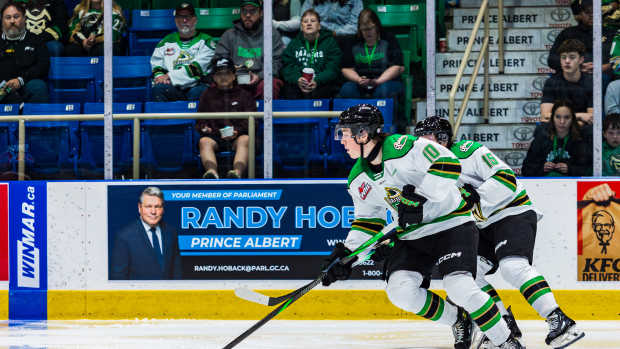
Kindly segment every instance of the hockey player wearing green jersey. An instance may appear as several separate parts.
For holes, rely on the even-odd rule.
[[[477,142],[464,140],[453,144],[452,140],[453,134],[451,125],[447,120],[437,117],[429,117],[417,124],[414,132],[417,137],[426,138],[449,148],[460,161],[462,171],[457,183],[465,189],[467,200],[475,207],[474,214],[478,220],[477,225],[480,231],[478,249],[479,261],[477,271],[476,284],[493,298],[510,327],[513,336],[520,338],[521,334],[511,313],[506,310],[495,290],[485,279],[485,275],[499,270],[506,281],[519,290],[531,306],[549,323],[549,333],[545,342],[555,348],[565,348],[583,337],[584,333],[576,328],[575,322],[563,313],[556,301],[546,280],[532,265],[537,222],[542,216],[533,206],[522,183],[517,179],[510,167],[497,157],[485,146]],[[493,348],[485,336],[476,336],[473,348]]]
[[[386,260],[386,293],[391,302],[399,308],[452,327],[455,338],[455,348],[469,348],[471,343],[472,318],[496,346],[503,348],[523,348],[512,335],[493,300],[475,284],[478,233],[470,209],[462,198],[456,183],[461,171],[460,162],[449,150],[431,141],[408,135],[389,135],[382,133],[383,119],[380,111],[372,105],[362,104],[347,109],[340,116],[334,135],[341,143],[350,157],[357,160],[349,175],[348,188],[354,204],[355,217],[344,244],[338,244],[326,261],[328,263],[349,253],[385,226],[387,208],[399,223],[400,230],[390,254]],[[436,265],[448,295],[458,308],[427,289],[432,267]],[[345,265],[337,264],[329,270],[322,283],[326,286],[337,280],[346,280],[351,274],[351,262]]]

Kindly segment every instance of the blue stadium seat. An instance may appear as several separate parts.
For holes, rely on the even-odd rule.
[[[148,119],[142,121],[142,128],[141,150],[145,171],[155,178],[186,178],[195,174],[199,167],[194,127],[195,119]],[[198,101],[177,101],[175,102],[146,102],[144,113],[192,113],[197,111]]]
[[[154,10],[133,10],[131,17],[131,26],[129,29],[129,56],[151,56],[155,47],[164,36],[171,32],[176,30],[176,26],[174,22],[173,9],[158,9]]]
[[[334,176],[340,177],[347,176],[350,169],[354,162],[348,155],[339,141],[334,140],[334,127],[338,119],[330,119],[329,144],[328,157],[328,171]],[[352,106],[363,103],[370,104],[377,106],[382,113],[384,120],[384,132],[392,132],[393,125],[394,101],[389,98],[387,99],[334,99],[332,110],[337,111],[342,111]]]
[[[326,175],[327,167],[328,125],[327,118],[274,118],[273,152],[276,174],[280,177],[321,177]],[[305,100],[279,100],[273,100],[273,111],[329,111],[329,99]],[[263,112],[263,101],[259,99],[258,110]]]
[[[99,57],[50,57],[50,67],[48,75],[49,81],[49,91],[50,101],[54,103],[91,102],[95,102],[95,81],[98,69],[102,66],[103,62]]]
[[[82,121],[79,126],[80,144],[81,143],[78,160],[78,174],[80,178],[103,178],[104,172],[104,142],[103,121]],[[128,176],[132,163],[132,127],[133,121],[129,120],[113,120],[113,170],[115,179],[124,176]],[[143,103],[115,103],[113,105],[113,114],[134,113],[143,113]],[[104,114],[104,103],[84,103],[84,114]]]
[[[16,139],[17,122],[0,122],[0,173],[8,171],[15,171],[14,165],[16,164],[13,160],[17,159],[17,137]],[[0,118],[3,116],[19,115],[19,104],[0,104]]]
[[[150,56],[115,56],[113,59],[113,96],[114,102],[124,102],[129,103],[142,102],[150,100],[151,75]],[[103,75],[103,57],[101,57],[101,67],[98,71],[96,82],[97,88],[97,101],[102,102],[104,98],[103,93],[104,76]]]
[[[64,179],[73,177],[77,168],[78,141],[77,136],[78,121],[27,121],[26,126],[26,172],[32,178],[55,178]],[[23,110],[23,115],[47,115],[80,114],[80,103],[52,104],[44,103],[38,104],[24,103]]]

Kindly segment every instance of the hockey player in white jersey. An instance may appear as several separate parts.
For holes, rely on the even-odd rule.
[[[349,175],[348,188],[354,204],[355,218],[344,244],[338,244],[325,263],[347,255],[372,235],[378,233],[386,224],[386,214],[389,209],[401,228],[386,263],[387,295],[393,304],[402,309],[452,327],[456,338],[455,349],[470,348],[472,321],[460,307],[464,308],[493,343],[501,348],[523,348],[512,335],[493,300],[475,284],[474,276],[476,272],[477,232],[473,217],[456,184],[461,171],[460,163],[449,150],[433,142],[408,135],[387,135],[382,133],[383,119],[380,111],[372,105],[362,104],[347,109],[340,115],[335,137],[341,142],[350,157],[357,160]],[[445,301],[436,294],[426,289],[431,270],[436,264],[448,295],[458,308]],[[351,263],[345,265],[336,264],[322,281],[326,286],[337,280],[347,279],[351,273]]]
[[[475,206],[474,213],[478,221],[477,225],[480,230],[478,251],[479,259],[476,283],[494,299],[511,329],[513,336],[520,338],[521,334],[512,315],[503,305],[496,291],[485,279],[486,274],[494,273],[498,269],[505,280],[519,290],[528,302],[549,324],[549,332],[545,342],[555,348],[565,348],[583,337],[584,333],[576,328],[574,321],[564,314],[558,305],[549,286],[542,275],[531,265],[535,241],[537,221],[541,218],[541,214],[534,208],[523,185],[516,177],[510,167],[497,157],[485,146],[477,142],[465,140],[452,144],[453,131],[448,120],[433,116],[425,119],[417,124],[414,132],[417,137],[426,138],[447,147],[454,153],[461,163],[461,175],[458,182],[466,191],[471,205]],[[493,348],[485,336],[480,336],[474,342],[474,348]]]

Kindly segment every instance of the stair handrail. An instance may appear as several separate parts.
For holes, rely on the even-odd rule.
[[[453,127],[453,137],[455,137],[458,131],[472,91],[483,57],[485,62],[484,81],[484,108],[483,114],[486,122],[488,122],[489,96],[489,50],[488,46],[489,38],[489,0],[483,0],[471,33],[469,37],[468,43],[450,91],[449,98],[449,121]],[[456,94],[471,54],[475,39],[481,24],[484,15],[484,22],[485,20],[484,39],[480,51],[465,94],[460,106],[458,115],[456,121],[454,117],[455,101]],[[504,73],[503,64],[503,0],[498,0],[499,24],[498,22],[499,58],[500,74]]]

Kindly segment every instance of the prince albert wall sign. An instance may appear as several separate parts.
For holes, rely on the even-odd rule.
[[[620,181],[586,181],[577,183],[577,196],[579,200],[577,205],[578,225],[577,247],[578,261],[577,281],[620,281],[620,198],[616,198],[620,193]],[[586,193],[596,187],[604,184],[608,185],[616,193],[616,197],[612,197],[608,202],[595,202],[591,200],[584,200]]]

